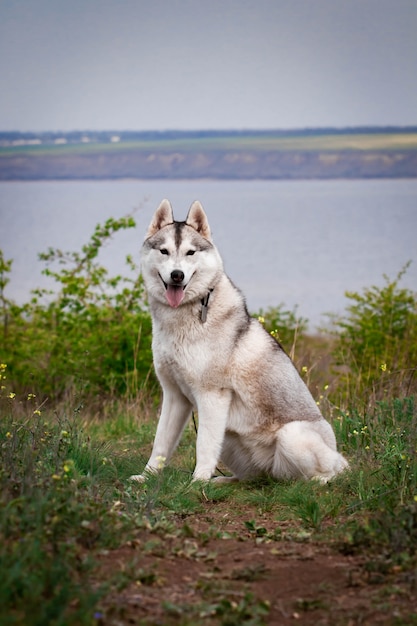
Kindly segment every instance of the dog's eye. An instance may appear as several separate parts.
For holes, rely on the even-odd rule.
[[[195,254],[195,250],[188,250],[186,254],[187,255],[191,256]]]
[[[166,255],[168,255],[169,254],[167,249],[163,248],[161,249],[160,250],[161,254]]]

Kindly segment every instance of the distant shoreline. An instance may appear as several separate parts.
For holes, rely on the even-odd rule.
[[[201,179],[224,180],[265,180],[405,178],[417,178],[417,126],[408,128],[314,129],[287,131],[214,131],[116,132],[52,133],[0,133],[0,180],[118,180],[123,179],[148,180],[152,179],[191,180]]]

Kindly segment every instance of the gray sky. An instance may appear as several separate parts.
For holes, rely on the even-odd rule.
[[[222,128],[280,128],[367,125],[417,125],[417,0],[0,0],[0,130],[177,129]]]

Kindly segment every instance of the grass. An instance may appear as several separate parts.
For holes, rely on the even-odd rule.
[[[368,553],[368,567],[379,573],[393,567],[409,570],[416,566],[417,512],[417,427],[417,407],[413,398],[380,402],[369,413],[341,412],[335,422],[341,449],[349,458],[353,469],[324,486],[314,482],[279,483],[268,478],[238,485],[194,485],[190,481],[194,458],[195,435],[192,426],[187,430],[173,464],[160,475],[151,477],[145,486],[130,484],[127,476],[142,469],[149,451],[155,426],[153,414],[139,419],[118,408],[114,419],[94,420],[81,410],[33,411],[32,400],[2,397],[0,434],[1,448],[0,623],[69,625],[99,623],[94,616],[100,614],[103,598],[135,579],[142,585],[156,585],[157,573],[143,564],[139,555],[131,567],[97,581],[94,574],[99,553],[125,545],[143,531],[147,533],[142,553],[164,558],[173,550],[166,538],[176,536],[176,553],[191,558],[209,558],[202,547],[209,537],[235,538],[259,542],[302,541],[311,540],[339,543],[346,553]],[[205,606],[165,604],[167,623],[195,624],[198,614],[225,624],[262,623],[268,610],[264,602],[245,594],[237,600],[207,582]],[[208,504],[215,512],[215,525],[193,525],[189,520],[204,519]],[[236,580],[256,580],[263,572],[244,568],[236,574]]]

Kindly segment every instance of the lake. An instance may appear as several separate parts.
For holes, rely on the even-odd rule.
[[[383,273],[393,279],[408,260],[413,262],[402,281],[402,286],[417,290],[417,180],[383,180],[290,181],[182,181],[160,180],[148,181],[128,180],[110,181],[0,182],[0,245],[7,259],[13,258],[12,280],[6,289],[6,296],[21,303],[28,299],[32,288],[52,285],[41,273],[44,265],[36,256],[51,247],[70,251],[79,250],[89,239],[97,223],[135,211],[136,229],[118,233],[104,251],[103,261],[112,273],[124,272],[124,256],[129,253],[137,260],[142,240],[153,212],[165,196],[172,202],[176,219],[184,219],[193,200],[200,199],[207,213],[215,242],[223,257],[227,273],[246,296],[249,309],[254,311],[283,303],[289,310],[296,306],[299,314],[309,319],[311,329],[326,322],[326,313],[342,314],[348,302],[344,295],[345,290],[361,290],[372,285],[384,285]]]

